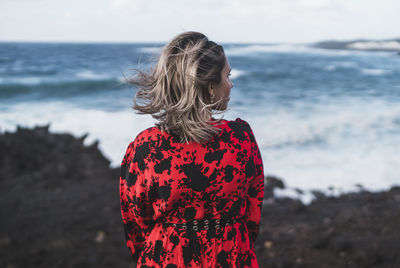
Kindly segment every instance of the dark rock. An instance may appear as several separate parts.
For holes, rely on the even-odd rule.
[[[368,248],[365,248],[356,253],[355,258],[357,263],[358,263],[363,267],[372,267],[382,262],[382,259],[377,250],[371,247],[366,247]]]
[[[0,136],[0,179],[11,181],[17,180],[21,183],[25,179],[31,182],[35,176],[40,178],[44,177],[48,179],[36,181],[40,184],[44,184],[48,187],[53,187],[60,186],[64,183],[73,180],[93,179],[105,173],[109,172],[109,167],[110,161],[104,157],[98,149],[98,141],[87,147],[82,145],[84,137],[78,139],[68,134],[53,134],[49,133],[49,125],[40,127],[36,127],[32,129],[25,128],[18,126],[16,133],[6,133]]]
[[[341,235],[338,235],[331,238],[329,243],[331,248],[336,251],[339,252],[348,251],[352,249],[353,245],[353,243],[351,239],[345,236]]]
[[[311,192],[314,196],[316,199],[325,199],[326,197],[326,196],[323,192],[316,190],[312,190]]]
[[[294,188],[294,189],[298,194],[303,195],[304,193],[304,191],[298,188]]]
[[[301,209],[296,209],[296,201],[289,198],[275,198],[273,202],[265,202],[262,213],[262,221],[259,238],[256,242],[260,249],[267,240],[273,242],[273,246],[259,251],[257,255],[260,267],[278,267],[283,265],[281,260],[291,259],[293,267],[305,267],[310,268],[329,267],[400,267],[400,253],[399,249],[400,241],[400,208],[398,200],[400,193],[400,187],[394,185],[389,191],[377,192],[371,192],[360,189],[360,192],[346,193],[336,197],[328,196],[323,192],[315,190],[314,194],[317,198],[310,204]],[[294,261],[300,258],[301,262]]]
[[[325,237],[316,237],[314,241],[312,243],[312,247],[316,249],[321,249],[326,248],[329,243],[329,238]]]
[[[267,267],[276,268],[289,268],[293,267],[294,263],[294,261],[288,259],[282,258],[274,258],[269,262]],[[261,265],[260,267],[262,267]]]
[[[104,157],[95,144],[90,146],[84,146],[83,142],[87,135],[77,139],[69,134],[53,134],[49,132],[49,125],[40,127],[30,128],[18,127],[15,133],[0,133],[0,267],[128,267],[131,262],[129,253],[125,244],[123,227],[120,213],[118,187],[119,169],[109,168],[110,161]],[[99,235],[99,230],[108,235]]]
[[[277,188],[284,189],[285,187],[283,180],[279,178],[272,176],[267,176],[266,179],[266,186],[270,187],[271,188]]]
[[[335,233],[333,229],[329,229],[325,232],[319,236],[315,236],[312,241],[312,247],[316,249],[322,249],[327,248],[331,239],[334,235]]]
[[[294,213],[299,213],[303,211],[307,208],[300,200],[293,200],[292,204],[290,206],[290,211]]]
[[[266,184],[265,182],[264,193],[264,198],[266,199],[275,197],[274,196],[274,189],[277,188],[284,189],[285,187],[283,180],[273,176],[268,176],[265,178]]]

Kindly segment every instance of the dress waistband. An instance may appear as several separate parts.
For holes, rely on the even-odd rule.
[[[199,220],[194,220],[189,222],[181,223],[162,222],[163,227],[169,227],[171,226],[179,229],[188,230],[192,230],[196,231],[207,230],[211,228],[213,228],[218,231],[221,227],[230,225],[235,223],[240,219],[197,219]]]

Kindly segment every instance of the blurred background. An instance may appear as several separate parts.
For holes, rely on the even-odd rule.
[[[370,0],[283,0],[219,1],[103,0],[69,1],[47,0],[0,0],[0,131],[3,136],[2,178],[4,191],[19,182],[24,184],[2,196],[3,217],[12,217],[12,211],[7,211],[5,207],[20,207],[26,209],[19,197],[10,197],[17,192],[29,198],[26,186],[37,185],[31,177],[34,172],[26,163],[38,158],[37,154],[29,155],[29,147],[20,148],[21,157],[15,153],[16,159],[5,160],[16,146],[6,140],[4,133],[17,131],[18,126],[27,127],[49,125],[48,130],[56,134],[67,133],[79,138],[86,134],[83,145],[95,145],[105,157],[103,165],[110,170],[113,183],[101,190],[92,189],[96,178],[87,185],[87,191],[93,191],[93,198],[101,198],[100,193],[117,193],[118,167],[128,145],[140,131],[153,125],[154,120],[149,116],[135,114],[131,107],[135,89],[126,83],[125,78],[132,74],[132,68],[147,69],[152,65],[163,45],[179,33],[190,30],[203,32],[212,40],[223,45],[232,69],[233,87],[229,109],[223,117],[232,120],[238,117],[250,122],[262,153],[266,175],[282,177],[288,187],[276,191],[276,195],[300,198],[307,205],[315,198],[310,192],[317,190],[335,195],[365,189],[372,191],[386,190],[400,183],[400,49],[399,15],[400,2],[393,0],[374,1]],[[119,233],[108,225],[93,230],[88,239],[101,244],[107,232]],[[72,176],[64,170],[89,168],[83,175],[98,167],[77,167],[68,162],[65,167],[45,173],[67,178]],[[0,246],[17,249],[21,246],[5,231],[0,238]],[[74,245],[59,237],[52,245],[60,250]],[[43,188],[62,191],[53,180],[50,186],[43,186],[36,197],[43,201]],[[25,133],[24,142],[36,135],[52,135],[40,129],[33,133]],[[82,207],[79,201],[62,215],[70,216],[76,206]],[[107,211],[118,210],[118,201],[112,196],[113,204]],[[76,190],[72,190],[60,204],[66,204]],[[45,255],[52,250],[41,252],[31,251],[32,256]],[[17,262],[3,262],[6,267],[18,267]],[[62,152],[71,144],[65,141],[58,150]],[[28,229],[30,225],[20,225],[15,232]],[[2,221],[10,229],[16,223]],[[24,165],[14,163],[25,156]],[[83,208],[84,215],[90,215],[90,208]],[[30,266],[46,267],[41,261]],[[117,238],[113,249],[119,248],[121,244]],[[49,164],[57,157],[43,159]],[[84,258],[82,266],[92,265]],[[8,173],[12,162],[15,172]],[[30,172],[23,174],[21,165]],[[50,175],[43,175],[48,181]]]
[[[398,1],[343,1],[335,0],[251,1],[245,4],[240,1],[139,1],[117,0],[87,1],[13,1],[1,0],[0,23],[0,126],[2,131],[15,129],[17,125],[28,126],[50,123],[50,130],[78,134],[89,133],[88,142],[99,139],[101,150],[115,168],[119,165],[127,145],[143,129],[152,125],[154,121],[150,116],[137,116],[130,108],[135,89],[125,83],[124,76],[130,77],[132,67],[146,69],[166,42],[182,31],[193,30],[205,33],[210,39],[223,44],[232,67],[233,88],[229,111],[223,116],[228,119],[239,117],[249,121],[255,132],[265,164],[266,173],[281,176],[292,186],[304,189],[325,189],[330,186],[349,190],[359,183],[370,189],[383,189],[399,181],[400,167],[399,142],[400,126],[400,54],[400,34],[398,30],[400,5]],[[336,42],[316,43],[333,40],[346,42]]]

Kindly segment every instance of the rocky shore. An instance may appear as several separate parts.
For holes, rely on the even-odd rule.
[[[125,244],[119,206],[118,183],[119,170],[109,168],[109,161],[101,154],[96,143],[86,147],[83,143],[85,136],[77,138],[67,134],[53,134],[48,131],[48,126],[30,129],[20,128],[14,133],[0,133],[0,267],[14,268],[21,267],[134,267]],[[256,243],[256,252],[260,267],[396,267],[400,267],[400,187],[392,187],[388,192],[364,192],[344,194],[338,197],[331,197],[315,192],[316,199],[310,205],[305,205],[300,201],[287,198],[275,198],[274,187],[285,187],[284,182],[278,178],[267,177],[261,227],[259,236]]]
[[[389,191],[372,193],[365,190],[357,193],[350,193],[335,197],[326,196],[322,193],[315,192],[316,198],[312,203],[306,206],[299,201],[286,198],[277,199],[270,195],[264,204],[262,216],[263,222],[256,245],[256,251],[259,263],[264,267],[389,267],[393,268],[400,267],[400,201],[400,187],[392,187]],[[276,182],[276,178],[267,177],[267,181]],[[275,183],[266,184],[268,189]]]

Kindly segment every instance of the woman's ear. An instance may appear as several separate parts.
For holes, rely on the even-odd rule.
[[[214,94],[213,85],[210,83],[209,82],[208,88],[209,94],[212,95]]]
[[[214,102],[215,94],[212,84],[210,82],[208,89],[211,103],[212,103]]]

